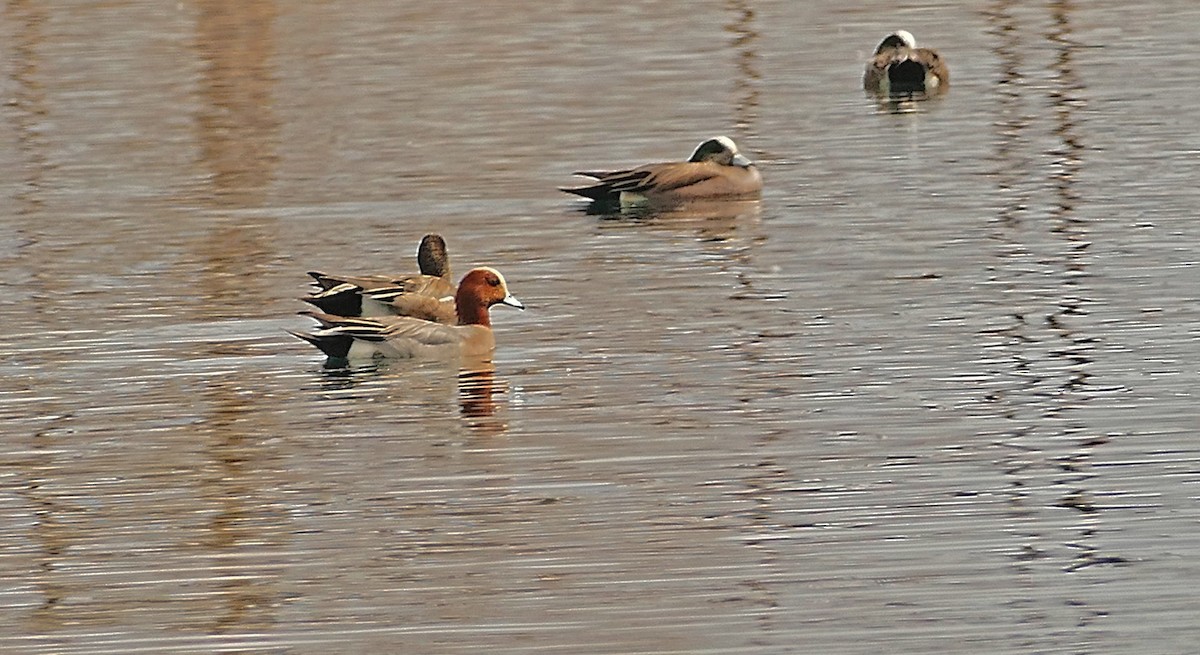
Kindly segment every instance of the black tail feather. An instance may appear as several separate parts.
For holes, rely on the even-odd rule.
[[[315,284],[323,290],[329,289],[341,283],[340,281],[321,271],[308,271],[306,274],[313,278]]]
[[[357,288],[352,287],[340,292],[331,294],[324,293],[302,298],[300,299],[313,305],[325,313],[340,316],[353,317],[362,316],[362,298]]]
[[[608,202],[614,200],[619,194],[614,192],[610,185],[602,183],[598,183],[590,186],[572,187],[560,187],[561,191],[584,197],[596,202]]]
[[[353,337],[348,335],[334,333],[312,334],[286,330],[290,334],[307,342],[321,350],[326,356],[332,359],[346,359],[353,343]]]

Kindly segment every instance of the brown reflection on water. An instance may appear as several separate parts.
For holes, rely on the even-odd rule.
[[[278,13],[275,0],[192,0],[197,8],[195,49],[204,65],[200,90],[201,105],[196,121],[202,163],[212,177],[213,205],[233,207],[253,207],[262,205],[274,175],[279,124],[272,108],[272,91],[275,80],[272,64],[274,41],[273,25]]]
[[[5,15],[12,17],[17,27],[12,47],[15,89],[10,102],[11,110],[5,111],[13,121],[19,150],[22,156],[21,169],[25,174],[22,185],[14,195],[17,203],[16,214],[21,215],[34,214],[44,207],[44,201],[39,195],[49,163],[44,142],[39,125],[47,119],[46,93],[39,79],[40,65],[37,50],[43,38],[43,27],[47,14],[40,3],[23,0],[9,0]]]
[[[195,51],[203,65],[198,97],[200,101],[195,124],[203,175],[211,185],[197,190],[199,202],[215,211],[248,209],[266,206],[276,168],[280,121],[272,109],[275,80],[272,57],[275,51],[273,24],[279,14],[274,0],[193,0],[197,8]],[[197,243],[197,257],[205,269],[196,273],[204,305],[199,309],[207,318],[244,316],[246,306],[267,306],[274,294],[255,272],[277,258],[272,246],[272,219],[220,218],[206,238]],[[247,303],[247,295],[261,298],[261,303]]]
[[[486,368],[479,368],[459,374],[459,402],[464,425],[474,433],[483,436],[497,436],[507,431],[508,427],[507,422],[496,416],[499,405],[496,398],[508,392],[507,382],[496,379],[494,368],[490,366]]]
[[[511,389],[507,379],[497,376],[493,362],[487,358],[452,361],[388,360],[382,359],[347,367],[321,368],[320,388],[323,392],[340,396],[364,386],[382,385],[388,389],[387,395],[395,394],[398,402],[417,403],[416,397],[425,398],[430,405],[438,406],[456,399],[460,423],[465,430],[473,436],[490,437],[503,435],[510,428],[506,416]]]
[[[612,227],[621,225],[642,227],[658,231],[692,234],[701,241],[721,241],[733,238],[736,233],[747,225],[759,223],[762,213],[762,204],[761,200],[715,201],[695,201],[671,207],[654,207],[636,206],[628,207],[616,212],[598,214],[603,225]]]
[[[50,115],[42,73],[43,64],[40,52],[45,39],[44,28],[48,15],[41,3],[24,0],[10,0],[3,15],[14,22],[13,41],[11,47],[14,89],[12,93],[10,106],[2,109],[0,114],[13,123],[22,181],[13,195],[13,215],[22,217],[24,223],[16,222],[17,252],[36,250],[43,236],[37,226],[39,218],[46,210],[46,201],[43,196],[47,177],[53,167],[48,152],[45,125]],[[38,298],[43,294],[60,290],[63,284],[57,275],[42,272],[36,264],[28,268],[29,279],[9,278],[10,282],[18,282],[28,300]],[[52,321],[53,315],[41,302],[26,302],[23,310]],[[17,293],[9,298],[20,298]]]
[[[30,534],[37,552],[32,557],[36,571],[29,579],[39,598],[38,603],[30,616],[30,632],[36,634],[52,633],[64,627],[72,618],[73,611],[64,605],[64,600],[85,590],[73,583],[70,576],[58,574],[68,549],[85,540],[80,536],[84,529],[79,520],[79,508],[72,506],[67,498],[60,498],[53,488],[60,466],[57,448],[51,435],[68,422],[64,416],[50,421],[44,430],[34,435],[30,443],[31,458],[20,466],[25,479],[18,488],[18,493],[25,498],[32,510],[33,518]]]
[[[68,575],[59,574],[68,550],[81,540],[80,506],[58,490],[56,483],[64,453],[55,436],[70,433],[71,414],[55,411],[39,422],[39,427],[19,436],[26,454],[17,461],[6,462],[16,473],[10,481],[12,491],[26,501],[31,513],[28,535],[32,544],[27,582],[36,595],[36,604],[30,613],[28,630],[32,635],[54,632],[72,620],[72,611],[64,606],[64,600],[85,590]],[[18,252],[40,241],[40,234],[30,229],[45,210],[44,181],[52,166],[48,157],[44,126],[50,114],[42,73],[41,51],[45,40],[44,26],[49,15],[40,1],[8,0],[1,16],[10,22],[4,33],[12,38],[6,53],[10,55],[12,86],[0,115],[12,125],[21,180],[11,197],[14,205],[2,208],[25,220],[14,224]],[[31,292],[28,299],[38,299],[50,287],[59,287],[57,275],[42,275],[39,267],[31,267],[28,280],[9,276],[7,281]],[[53,312],[41,302],[26,302],[21,306],[27,321],[53,321]],[[37,387],[32,377],[8,376],[3,392],[29,393]]]
[[[699,242],[707,252],[708,261],[714,261],[719,269],[736,277],[737,286],[731,297],[735,299],[760,299],[777,296],[775,291],[759,287],[755,277],[758,270],[754,263],[754,253],[766,237],[762,230],[763,200],[742,200],[738,201],[694,201],[681,206],[663,209],[641,207],[629,208],[618,213],[601,215],[598,229],[635,229],[675,236],[686,236]]]
[[[29,612],[22,615],[29,635],[53,636],[85,628],[137,630],[143,621],[208,633],[262,629],[271,622],[280,593],[276,587],[287,527],[273,495],[282,484],[268,437],[284,431],[248,400],[254,394],[232,381],[217,383],[198,394],[209,407],[210,417],[165,430],[148,428],[154,419],[85,405],[46,420],[8,460],[11,488],[27,509],[27,555],[22,574]],[[132,399],[134,406],[176,408],[189,403],[179,399],[173,385],[167,384],[151,397]],[[125,427],[98,429],[83,417],[104,410]]]
[[[217,509],[205,526],[207,535],[195,544],[197,559],[208,563],[207,571],[213,581],[212,600],[219,610],[199,613],[212,621],[206,630],[215,633],[262,630],[272,622],[281,593],[277,583],[282,564],[270,564],[264,554],[285,552],[287,545],[284,536],[288,533],[285,515],[267,500],[279,482],[269,473],[274,452],[264,444],[268,435],[280,435],[286,431],[276,421],[267,419],[253,401],[254,390],[240,385],[236,378],[214,382],[203,392],[212,413],[194,429],[195,438],[201,441],[209,463],[197,478],[199,507]]]
[[[196,260],[202,269],[194,272],[202,303],[197,310],[203,320],[239,316],[268,306],[274,292],[255,272],[278,257],[271,246],[274,220],[222,216],[224,211],[251,209],[267,205],[276,166],[280,122],[272,109],[275,78],[272,59],[275,48],[273,24],[279,14],[274,0],[192,0],[197,10],[194,49],[202,64],[195,127],[204,179],[210,184],[197,189],[199,203],[212,209],[218,218],[209,232],[195,244]],[[256,392],[237,376],[207,380],[202,393],[206,414],[194,430],[209,464],[198,476],[198,505],[216,509],[205,526],[206,536],[195,544],[197,558],[208,563],[212,588],[205,597],[219,609],[199,614],[212,622],[203,629],[212,633],[262,630],[272,622],[281,591],[277,588],[278,566],[264,563],[262,553],[285,551],[283,516],[264,501],[276,481],[269,475],[271,450],[262,444],[266,435],[286,434],[286,429],[256,401]],[[220,344],[211,344],[209,357],[222,357],[231,354]]]

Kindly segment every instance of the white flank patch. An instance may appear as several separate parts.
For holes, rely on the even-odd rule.
[[[362,306],[362,317],[379,317],[395,315],[395,312],[390,310],[390,304],[378,301],[368,296],[364,295],[361,302]]]
[[[354,339],[347,355],[347,359],[370,359],[379,354],[379,349],[375,343],[358,339]]]

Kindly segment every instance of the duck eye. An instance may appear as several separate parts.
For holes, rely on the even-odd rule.
[[[489,285],[494,287],[499,286],[500,282],[498,278],[494,277],[489,277],[487,281]]]

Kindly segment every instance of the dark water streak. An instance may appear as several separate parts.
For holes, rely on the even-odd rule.
[[[1112,437],[1087,417],[1090,403],[1111,397],[1111,389],[1101,389],[1089,372],[1101,340],[1090,320],[1089,306],[1101,300],[1090,286],[1090,217],[1078,211],[1089,200],[1081,195],[1075,183],[1088,162],[1088,148],[1078,133],[1079,115],[1087,109],[1087,88],[1074,67],[1075,54],[1081,46],[1073,40],[1071,22],[1074,4],[1065,0],[1048,6],[1049,25],[1041,35],[1055,52],[1043,73],[1040,62],[1026,60],[1020,53],[1038,50],[1023,41],[1033,30],[1029,22],[1044,17],[1016,14],[1017,3],[997,2],[987,13],[1002,74],[996,83],[996,151],[998,195],[1007,200],[998,213],[992,237],[997,244],[993,288],[1003,299],[995,308],[1012,307],[1008,314],[994,317],[997,325],[980,334],[1002,368],[993,373],[1000,381],[987,400],[1009,425],[994,438],[1004,454],[996,462],[1005,474],[1014,542],[1010,552],[1015,579],[1030,595],[1008,603],[1019,624],[1039,625],[1041,638],[1030,635],[1029,648],[1050,648],[1059,639],[1053,626],[1059,613],[1073,614],[1076,627],[1085,629],[1115,609],[1088,599],[1085,592],[1051,600],[1043,597],[1049,578],[1097,565],[1116,565],[1128,561],[1097,535],[1104,531],[1105,513],[1090,483],[1097,474],[1091,463]],[[1073,509],[1075,520],[1051,519],[1045,508]],[[1052,118],[1048,126],[1030,107],[1051,106]],[[1043,129],[1053,136],[1054,144],[1043,151]]]

